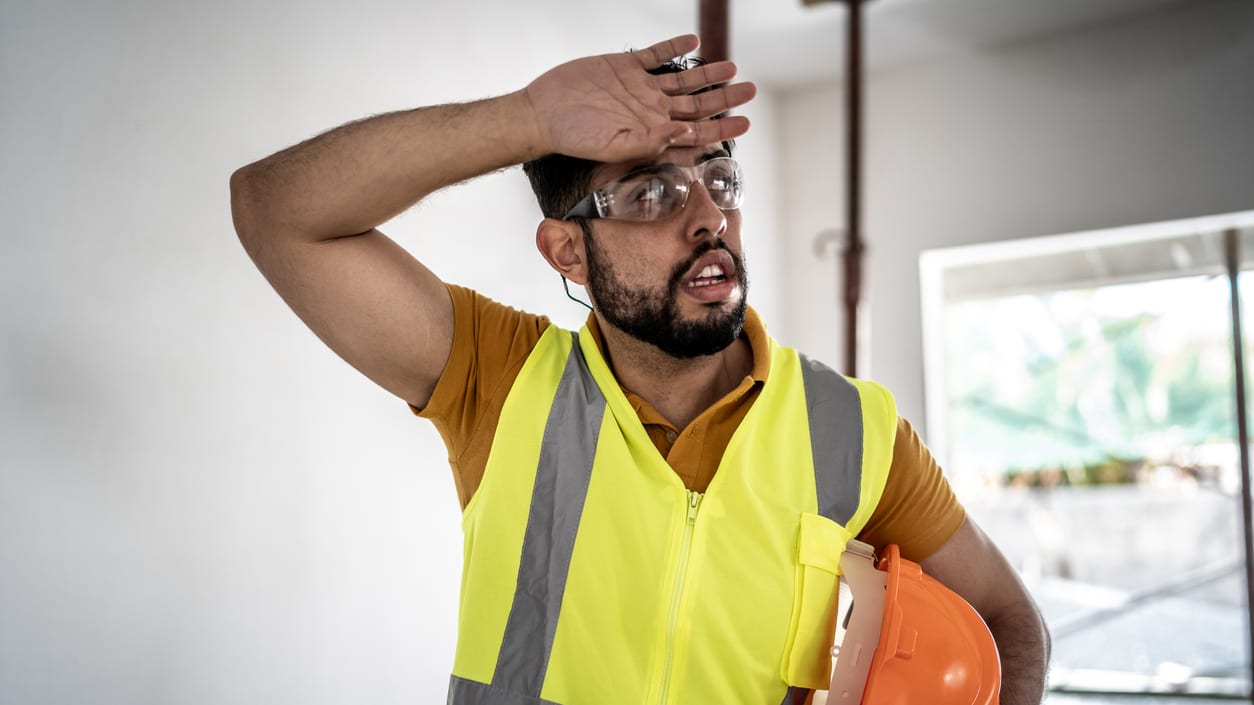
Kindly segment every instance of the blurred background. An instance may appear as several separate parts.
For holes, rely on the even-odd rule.
[[[698,27],[695,1],[397,2],[2,1],[0,29],[0,704],[422,703],[443,700],[453,653],[460,558],[459,510],[443,445],[432,428],[325,349],[270,289],[239,246],[230,221],[227,181],[233,169],[340,123],[391,110],[503,94],[571,57],[637,48]],[[1254,244],[1254,4],[1245,0],[877,0],[866,7],[865,263],[858,375],[883,381],[941,459],[965,503],[1021,571],[1055,631],[1051,703],[1249,699],[1250,678],[1229,291],[1223,263],[1224,232]],[[750,179],[744,229],[754,304],[777,339],[841,368],[840,235],[844,220],[844,6],[731,0],[730,53],[761,95],[745,112],[755,125],[737,150]],[[442,277],[572,327],[584,320],[532,245],[540,213],[516,167],[437,194],[383,228]]]

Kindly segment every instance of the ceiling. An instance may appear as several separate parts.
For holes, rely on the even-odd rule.
[[[1109,22],[1116,22],[1190,0],[877,0],[864,4],[866,60],[872,70],[947,54],[1006,44]],[[729,0],[731,17],[731,52],[745,73],[764,85],[787,87],[836,78],[842,73],[846,4],[839,0],[831,0],[807,7],[799,0]],[[686,3],[669,0],[637,0],[642,9],[660,16],[674,15],[676,23],[692,22],[697,0]]]

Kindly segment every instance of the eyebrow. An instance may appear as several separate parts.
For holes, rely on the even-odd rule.
[[[712,149],[697,156],[694,161],[694,165],[698,165],[719,158],[730,158],[730,153],[724,148],[720,147]],[[665,163],[646,163],[631,169],[620,178],[643,173],[649,173],[668,165]]]
[[[713,149],[700,155],[697,159],[697,163],[701,163],[718,158],[730,158],[730,153],[726,148],[721,147]]]
[[[666,163],[646,162],[632,167],[626,172],[607,183],[621,180],[630,176],[635,176],[654,172],[666,166]],[[700,154],[694,161],[694,164],[702,164],[717,158],[730,158],[732,154],[724,147],[720,146]]]

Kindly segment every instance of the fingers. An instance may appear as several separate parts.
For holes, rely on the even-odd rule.
[[[650,70],[662,65],[667,61],[694,51],[699,45],[699,40],[696,35],[688,34],[674,37],[641,50],[631,52],[641,61],[643,68]]]
[[[669,95],[685,95],[706,87],[731,80],[736,75],[737,69],[735,64],[729,61],[720,61],[691,68],[681,72],[662,74],[656,77],[656,81],[658,88]]]
[[[701,120],[745,104],[756,96],[756,84],[746,82],[722,87],[695,95],[687,95],[673,96],[670,100],[670,113],[673,118],[685,120]]]
[[[750,122],[745,116],[729,116],[721,119],[704,120],[699,122],[684,122],[672,123],[665,128],[661,127],[651,130],[652,136],[661,136],[665,134],[667,147],[692,147],[710,145],[743,136],[749,130]]]
[[[722,119],[708,120],[693,124],[692,146],[705,145],[721,142],[742,136],[749,130],[750,122],[745,116],[730,116]]]
[[[705,91],[695,96],[691,94],[729,81],[736,76],[737,68],[731,61],[718,61],[677,72],[660,74],[653,78],[655,87],[670,99],[668,110],[672,118],[683,120],[699,120],[721,113],[748,102],[756,95],[756,87],[751,83],[728,85]],[[688,34],[672,38],[632,53],[644,70],[652,70],[670,60],[695,50],[700,45],[696,35]]]

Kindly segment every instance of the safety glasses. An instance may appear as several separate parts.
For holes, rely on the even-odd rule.
[[[683,208],[692,189],[692,184],[699,181],[707,191],[715,205],[722,210],[732,210],[740,207],[743,199],[743,174],[740,164],[731,157],[718,157],[693,166],[681,166],[673,164],[659,164],[637,170],[592,192],[572,208],[563,218],[581,217],[590,219],[607,218],[631,221],[653,221],[666,218]]]

